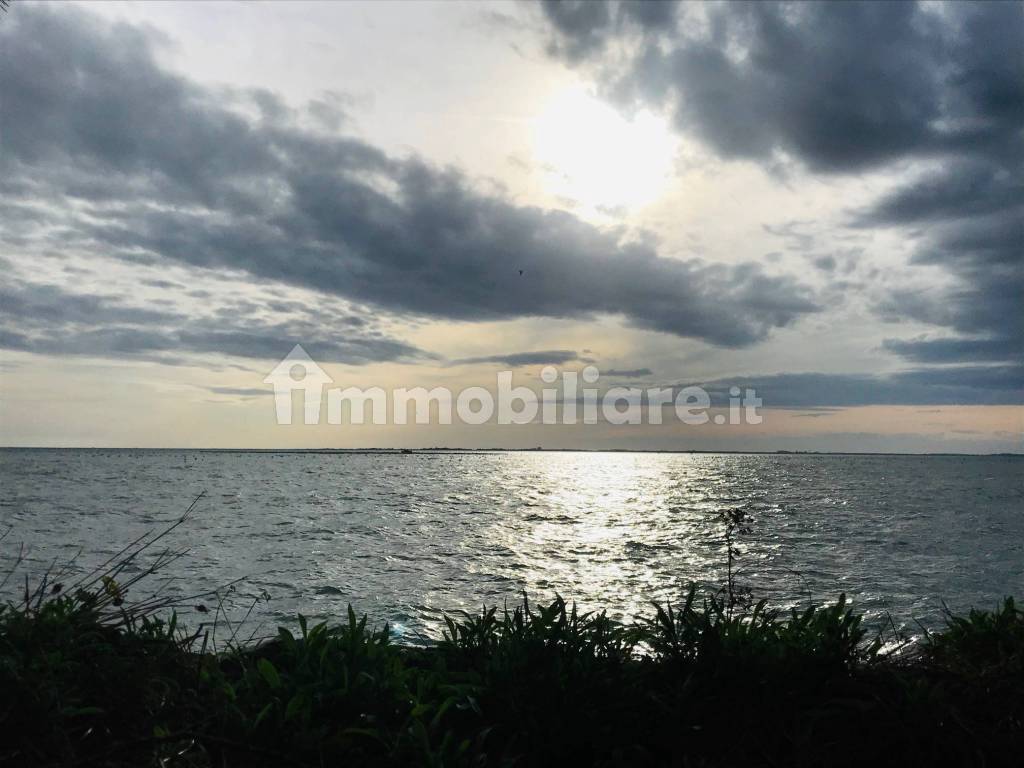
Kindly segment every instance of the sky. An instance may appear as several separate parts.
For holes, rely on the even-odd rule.
[[[258,3],[83,3],[52,5],[15,1],[0,19],[0,441],[11,446],[242,447],[503,447],[1017,453],[1024,448],[1024,6],[1018,3]],[[598,367],[601,387],[754,388],[763,403],[761,424],[426,425],[278,424],[266,376],[298,342],[339,387],[493,387],[497,371],[512,371],[515,383],[538,390],[544,365],[563,372]]]

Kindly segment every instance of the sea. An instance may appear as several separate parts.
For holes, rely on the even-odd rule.
[[[653,614],[652,602],[679,602],[693,583],[701,594],[714,594],[729,580],[724,511],[743,509],[745,524],[733,537],[735,585],[781,611],[834,602],[842,594],[870,625],[914,635],[943,626],[945,612],[992,607],[1008,594],[1024,599],[1024,456],[652,453],[606,452],[307,452],[63,449],[1,449],[0,462],[0,578],[7,599],[16,600],[48,571],[68,583],[106,562],[139,537],[160,533],[191,511],[184,521],[138,557],[118,578],[125,580],[149,568],[165,549],[175,557],[129,588],[128,600],[157,595],[178,602],[179,623],[240,643],[269,635],[301,613],[313,621],[344,621],[348,606],[377,626],[386,623],[399,641],[417,643],[439,638],[446,614],[476,613],[486,606],[515,607],[526,594],[534,604],[561,596],[584,610],[602,610],[622,621]]]

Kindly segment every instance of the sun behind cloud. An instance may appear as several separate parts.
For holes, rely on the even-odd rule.
[[[557,94],[533,122],[533,142],[535,158],[543,169],[546,189],[556,197],[570,199],[582,208],[584,214],[612,208],[636,209],[654,201],[663,191],[670,176],[677,143],[666,121],[650,112],[642,111],[629,118],[619,113],[615,108],[591,95],[583,87],[573,86]]]

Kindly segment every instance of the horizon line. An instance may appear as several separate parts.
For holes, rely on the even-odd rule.
[[[122,451],[211,452],[238,453],[242,452],[261,453],[352,454],[411,454],[547,452],[558,453],[647,453],[656,454],[805,455],[896,456],[960,456],[999,457],[1003,456],[1024,457],[1024,451],[999,451],[974,453],[939,451],[914,452],[906,451],[842,451],[787,449],[759,450],[726,449],[616,448],[525,447],[521,448],[499,447],[487,447],[479,448],[440,446],[416,448],[397,447],[326,448],[192,447],[91,446],[25,446],[8,445],[0,446],[0,450],[9,451],[17,450]]]

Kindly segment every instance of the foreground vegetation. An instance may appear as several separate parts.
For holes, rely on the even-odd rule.
[[[972,612],[910,654],[883,656],[844,602],[783,617],[759,607],[730,613],[723,602],[689,595],[678,609],[658,608],[653,618],[629,627],[599,614],[580,614],[560,599],[538,608],[527,603],[501,613],[491,610],[449,624],[444,641],[421,649],[393,646],[386,628],[373,631],[351,611],[338,626],[310,626],[300,617],[295,632],[282,628],[275,641],[203,653],[203,639],[155,616],[130,610],[108,585],[5,607],[0,615],[0,761],[18,765],[172,766],[349,765],[677,765],[681,766],[893,764],[1018,765],[1024,750],[1024,616],[1010,599],[992,613]]]
[[[909,646],[870,635],[845,600],[784,615],[746,601],[736,581],[734,539],[748,523],[734,512],[725,519],[729,581],[721,594],[701,597],[693,590],[676,606],[654,606],[651,617],[626,625],[599,613],[581,613],[561,599],[535,607],[526,598],[514,609],[448,619],[444,639],[427,648],[396,646],[385,628],[372,629],[350,609],[338,624],[310,626],[304,618],[261,643],[213,640],[209,627],[190,634],[176,623],[175,602],[158,596],[129,600],[138,583],[181,553],[166,551],[142,568],[139,555],[184,522],[187,515],[156,536],[142,537],[93,572],[72,582],[67,571],[51,572],[17,601],[0,607],[0,764],[80,766],[589,766],[831,766],[875,764],[1020,766],[1024,748],[1024,613],[1009,599],[991,611],[949,618],[946,630]]]

